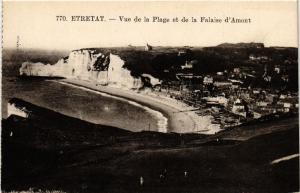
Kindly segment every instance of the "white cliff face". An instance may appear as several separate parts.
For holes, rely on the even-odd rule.
[[[69,56],[68,60],[67,65],[71,71],[71,76],[79,78],[85,80],[89,80],[91,75],[90,70],[92,69],[92,65],[95,64],[96,61],[99,56],[104,56],[101,54],[94,54],[93,51],[87,50],[80,50],[76,51],[72,51]]]
[[[141,78],[136,78],[132,76],[131,77],[130,71],[124,68],[123,67],[124,63],[125,63],[120,57],[116,55],[110,54],[110,63],[108,69],[107,76],[108,74],[108,83],[117,86],[119,86],[127,88],[139,88],[143,86],[143,84],[141,80]]]
[[[19,70],[20,74],[20,75],[35,76],[47,76],[51,77],[55,76],[68,77],[72,74],[70,74],[70,69],[65,65],[64,60],[65,59],[61,59],[54,65],[49,64],[45,64],[38,62],[39,63],[24,62]]]
[[[59,60],[56,64],[52,65],[49,64],[24,62],[20,70],[20,75],[35,76],[56,76],[68,78],[74,78],[91,81],[100,84],[131,89],[135,89],[140,88],[144,85],[140,77],[133,77],[128,69],[123,68],[125,62],[118,56],[113,54],[106,55],[102,53],[97,53],[96,50],[91,50],[87,49],[85,50],[80,50],[72,51],[67,59],[63,59]]]
[[[29,114],[29,113],[24,106],[24,108],[22,108],[16,107],[16,105],[12,103],[8,103],[7,109],[8,117],[11,115],[16,115],[21,117],[28,118]]]

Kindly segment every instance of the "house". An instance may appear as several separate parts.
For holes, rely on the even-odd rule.
[[[250,55],[249,56],[250,61],[251,60],[255,60],[257,58],[252,54]]]
[[[234,68],[233,71],[235,74],[239,74],[240,72],[240,68]]]
[[[213,83],[214,86],[219,87],[228,87],[232,86],[232,82],[228,81],[217,81]]]
[[[223,96],[219,96],[215,97],[207,97],[201,98],[206,101],[207,104],[218,104],[226,107],[228,103],[228,99]]]
[[[283,103],[283,107],[286,108],[291,108],[293,106],[291,105],[293,104],[287,102]]]
[[[234,89],[236,89],[240,87],[243,83],[242,81],[233,79],[228,79],[232,84],[231,83],[231,88]]]
[[[243,105],[240,99],[236,99],[234,102],[232,109],[232,113],[245,117],[246,117],[246,112],[244,104]]]
[[[184,66],[183,64],[181,67],[183,69],[192,69],[193,67],[193,66],[192,62],[190,62],[186,61]]]
[[[208,75],[204,77],[203,82],[204,85],[213,84],[213,77],[212,77]]]
[[[283,99],[287,98],[287,95],[283,94],[282,93],[279,97],[279,99]]]
[[[260,101],[256,102],[256,105],[259,107],[264,107],[268,106],[268,103],[264,101]]]

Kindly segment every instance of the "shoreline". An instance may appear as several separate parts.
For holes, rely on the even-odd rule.
[[[157,121],[156,125],[157,127],[157,131],[159,132],[166,133],[168,124],[167,122],[168,120],[164,115],[164,114],[159,111],[153,109],[147,106],[145,106],[134,101],[126,98],[113,95],[107,92],[97,91],[99,90],[94,89],[84,86],[71,83],[67,83],[62,81],[53,81],[64,85],[65,85],[77,88],[78,89],[84,90],[90,92],[94,92],[92,93],[100,95],[102,96],[111,98],[125,102],[129,103],[129,104],[143,109],[153,116],[154,116]]]
[[[195,112],[191,111],[185,112],[180,111],[186,111],[192,108],[174,99],[163,97],[158,95],[142,93],[138,93],[130,90],[108,86],[94,85],[96,84],[89,81],[74,79],[64,79],[62,80],[55,80],[55,82],[72,86],[80,87],[91,91],[98,92],[114,97],[125,100],[131,101],[138,104],[155,111],[153,112],[157,111],[167,118],[167,122],[166,131],[159,131],[162,132],[189,133],[214,134],[222,130],[218,127],[220,126],[211,123],[211,116],[198,116]],[[158,118],[158,127],[163,125],[162,120],[159,124],[159,120]]]

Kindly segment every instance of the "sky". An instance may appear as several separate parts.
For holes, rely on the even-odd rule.
[[[58,50],[86,48],[87,47],[104,47],[133,45],[140,46],[148,43],[154,46],[212,46],[227,42],[231,43],[246,42],[261,42],[268,46],[285,46],[298,47],[297,16],[297,1],[285,2],[220,2],[216,1],[208,2],[52,2],[48,1],[44,2],[11,2],[5,1],[3,5],[3,48],[17,48],[17,40],[20,48],[28,48]],[[133,18],[137,16],[142,18],[147,17],[151,20],[153,16],[172,19],[175,17],[179,17],[179,22],[160,23],[130,22],[123,22],[119,21],[119,16],[129,17]],[[104,16],[107,22],[82,22],[70,21],[72,16]],[[225,17],[251,19],[251,23],[224,23]],[[199,22],[200,17],[220,18],[224,21],[221,23],[203,23]],[[192,17],[197,18],[198,22],[180,22],[181,17],[191,18]],[[56,16],[65,16],[69,21],[57,21]],[[117,19],[112,21],[107,20],[110,18]]]

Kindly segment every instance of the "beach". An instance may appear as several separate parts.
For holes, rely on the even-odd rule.
[[[82,89],[90,89],[91,92],[96,91],[129,100],[145,106],[149,108],[161,112],[168,119],[167,132],[186,133],[214,134],[220,130],[219,125],[212,124],[211,122],[212,116],[201,116],[197,115],[194,111],[188,111],[193,109],[193,108],[177,100],[163,96],[158,95],[151,92],[138,92],[121,88],[117,88],[109,86],[96,85],[95,83],[88,81],[81,80],[77,79],[64,79],[62,80],[55,80],[56,82],[67,85],[71,86],[75,86]]]

